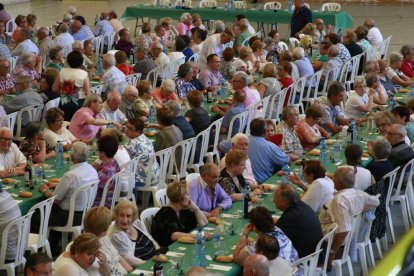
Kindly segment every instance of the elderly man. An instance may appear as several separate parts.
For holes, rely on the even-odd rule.
[[[132,85],[128,85],[125,89],[123,94],[119,108],[124,115],[125,113],[125,115],[127,119],[131,119],[135,117],[136,115],[136,110],[135,110],[133,105],[134,101],[138,98],[138,91],[136,87]]]
[[[149,72],[155,68],[156,68],[156,66],[153,60],[147,56],[148,51],[146,48],[142,47],[137,47],[135,51],[135,55],[136,61],[133,69],[134,73],[141,73],[141,79],[146,79],[147,76]]]
[[[231,149],[237,149],[242,150],[248,153],[248,150],[249,140],[248,136],[242,133],[238,133],[232,137],[231,142]],[[250,159],[247,159],[245,168],[243,172],[243,176],[249,185],[251,189],[252,190],[256,188],[257,187],[257,183],[254,176]],[[224,156],[221,160],[219,164],[220,168],[220,171],[225,168],[225,161],[226,157]]]
[[[6,59],[0,59],[0,95],[8,94],[10,93],[14,93],[15,91],[15,86],[11,77],[8,71],[10,65],[8,60]]]
[[[43,104],[43,99],[38,92],[32,89],[32,79],[28,76],[23,75],[15,78],[16,86],[16,90],[19,91],[19,95],[18,95],[9,101],[0,104],[4,107],[7,114],[13,113],[14,112],[19,111],[23,108],[30,105],[39,105]],[[26,126],[29,122],[28,113],[24,113],[22,119],[22,126]]]
[[[299,138],[296,133],[294,129],[295,125],[298,123],[299,119],[298,120],[299,112],[297,106],[293,105],[288,105],[283,109],[282,114],[282,119],[281,123],[277,125],[275,129],[275,133],[283,134],[282,142],[280,148],[283,151],[288,155],[291,161],[297,160],[303,153],[303,149]]]
[[[125,122],[126,118],[125,114],[119,109],[121,102],[122,96],[117,92],[111,91],[113,92],[108,93],[106,101],[103,104],[100,113],[98,114],[98,118],[114,121],[118,122],[121,125]]]
[[[341,59],[339,57],[339,50],[337,46],[335,45],[331,45],[328,50],[327,55],[329,59],[327,62],[325,62],[321,69],[322,70],[324,70],[321,77],[321,80],[324,80],[327,76],[327,71],[332,69],[335,68],[341,68],[343,64],[342,63]],[[331,75],[332,81],[334,76]]]
[[[401,69],[402,73],[406,75],[407,77],[412,78],[414,77],[414,58],[413,60],[414,54],[414,47],[410,45],[404,45],[401,49],[400,51],[403,57],[403,61],[401,67]]]
[[[324,109],[324,114],[321,120],[320,125],[331,134],[335,134],[341,131],[343,125],[348,125],[348,119],[341,109],[340,104],[343,100],[345,95],[345,86],[340,82],[334,81],[328,86],[327,98],[323,97],[317,99],[318,102],[323,105]]]
[[[129,57],[134,46],[130,40],[130,32],[128,29],[124,28],[119,31],[119,39],[115,46],[115,49],[124,51],[128,57]]]
[[[291,32],[290,37],[295,37],[299,38],[299,34],[301,34],[303,29],[305,25],[312,22],[312,11],[304,5],[304,0],[294,0],[294,7],[295,7],[291,20]]]
[[[190,197],[193,202],[202,210],[207,217],[215,217],[219,215],[221,211],[229,209],[232,205],[232,201],[230,197],[221,187],[218,183],[218,179],[220,175],[220,171],[218,166],[212,163],[208,163],[201,167],[200,173],[200,177],[194,180],[188,184]]]
[[[86,26],[86,22],[83,16],[79,16],[79,15],[73,18],[75,19],[74,22],[77,21],[78,21],[82,24],[81,25],[80,29],[76,32],[72,32],[72,34],[76,41],[77,40],[83,41],[86,40],[90,40],[94,38],[95,37],[93,32],[91,28],[87,25]],[[77,22],[76,24],[79,26],[79,25]],[[84,39],[79,39],[79,38],[83,38]],[[76,37],[75,35],[76,33]]]
[[[294,61],[293,62],[296,66],[298,69],[299,74],[299,78],[305,76],[310,76],[314,74],[314,70],[310,61],[306,56],[303,48],[302,47],[298,47],[294,49],[293,50],[293,57]],[[313,86],[316,84],[308,82],[311,80],[307,79],[306,82],[306,87],[315,87]]]
[[[323,19],[319,18],[317,18],[314,23],[316,27],[316,31],[318,39],[320,37],[324,38],[323,37],[327,34],[327,30],[325,30],[325,27]],[[331,24],[330,26],[329,24],[327,27],[328,30],[328,27],[332,28]]]
[[[107,12],[102,12],[100,17],[100,21],[96,23],[94,30],[94,34],[95,36],[99,36],[107,34],[115,32],[114,31],[114,29],[108,20],[109,18],[109,16]]]
[[[367,27],[368,31],[367,38],[373,46],[377,46],[379,43],[383,41],[383,37],[378,27],[376,27],[375,21],[372,19],[366,19],[364,22],[364,26]]]
[[[163,106],[166,102],[173,100],[176,101],[180,101],[178,97],[175,92],[176,88],[174,81],[170,79],[165,79],[167,80],[162,81],[160,87],[155,88],[151,93],[155,101],[159,106]]]
[[[39,54],[42,58],[46,60],[45,64],[49,64],[50,61],[49,56],[49,50],[56,45],[52,38],[49,35],[49,29],[45,27],[38,27],[36,35],[37,33],[38,42]]]
[[[203,67],[207,65],[207,57],[212,54],[216,54],[221,57],[226,44],[233,40],[233,35],[231,31],[231,30],[226,28],[223,32],[219,33],[216,33],[208,37],[204,42],[201,49],[200,54],[200,60],[199,58],[200,65],[203,65]]]
[[[42,67],[41,69],[42,63],[40,58],[35,56],[35,54],[33,53],[26,52],[21,55],[21,63],[15,67],[15,68],[12,72],[11,76],[14,82],[16,82],[16,79],[21,76],[27,76],[36,84],[39,79],[40,73],[42,69]]]
[[[323,236],[321,226],[317,216],[311,207],[302,201],[293,188],[293,187],[288,184],[281,184],[276,189],[274,193],[273,201],[277,209],[283,212],[279,219],[277,220],[276,225],[278,227],[289,237],[298,253],[300,258],[304,257],[314,252],[318,243]],[[306,232],[306,236],[302,234]]]
[[[151,55],[154,61],[154,64],[161,69],[160,72],[164,71],[163,70],[163,67],[170,63],[170,59],[163,51],[163,47],[161,43],[159,42],[158,42],[151,45],[151,50],[150,48]]]
[[[20,29],[17,43],[19,44],[17,46],[11,53],[12,56],[20,56],[24,53],[34,53],[35,55],[39,54],[39,50],[35,43],[34,44],[30,38],[31,34],[30,30],[26,29]]]
[[[63,23],[59,26],[58,31],[59,35],[54,39],[56,45],[57,45],[61,46],[64,50],[64,56],[66,57],[69,53],[71,50],[70,48],[72,44],[75,40],[71,34],[69,32],[69,26],[65,23]]]
[[[268,259],[263,255],[259,254],[255,254],[255,255],[248,256],[245,260],[243,264],[244,267],[243,272],[243,276],[269,276],[270,270],[270,265]]]
[[[257,239],[256,246],[256,254],[260,254],[265,256],[268,259],[270,267],[270,276],[291,275],[292,269],[289,263],[285,260],[279,256],[280,246],[278,241],[276,237],[269,235],[262,235]]]
[[[247,39],[253,35],[249,32],[248,26],[250,25],[248,20],[245,18],[241,19],[240,19],[238,24],[240,31],[235,40],[233,46],[235,56],[238,56],[238,53],[240,49],[243,45],[243,42]]]
[[[388,159],[392,164],[394,168],[399,166],[403,166],[414,157],[414,151],[410,146],[405,143],[405,137],[407,136],[407,132],[404,126],[399,124],[392,124],[387,130],[385,137],[390,143],[392,147],[391,153],[388,158]]]
[[[28,276],[32,276],[45,275],[53,274],[52,263],[53,265],[53,261],[47,254],[40,252],[36,252],[38,253],[31,254],[27,259],[25,265],[24,271],[24,275]]]
[[[92,38],[87,36],[89,35],[83,31],[82,26],[83,26],[80,20],[74,19],[70,27],[71,31],[71,33],[74,39],[80,41],[90,39]]]
[[[334,195],[333,200],[321,210],[319,217],[323,231],[326,232],[329,226],[334,223],[338,223],[338,227],[335,233],[329,254],[328,267],[331,267],[332,260],[334,260],[339,249],[343,244],[347,235],[352,229],[352,216],[364,211],[375,208],[379,205],[380,201],[376,196],[372,196],[362,191],[354,189],[355,177],[354,167],[347,166],[345,167],[339,167],[334,174],[334,179],[335,187],[337,191]]]
[[[292,52],[288,50],[283,50],[279,55],[279,62],[284,61],[285,61],[289,62],[292,66],[292,71],[291,76],[294,81],[298,80],[299,78],[299,71],[297,66],[293,61],[293,54]]]
[[[220,62],[221,64],[220,57],[216,54],[210,54],[207,58],[207,67],[203,69],[200,73],[199,78],[202,84],[205,88],[210,88],[216,91],[219,89],[221,84],[224,79],[220,72]]]
[[[233,102],[231,107],[226,110],[224,114],[222,112],[225,111],[218,106],[212,106],[211,110],[223,116],[223,119],[220,130],[220,134],[222,134],[223,140],[227,136],[230,129],[230,124],[233,118],[246,110],[243,104],[246,98],[246,93],[242,90],[237,90],[233,95]],[[233,136],[240,131],[240,120],[234,121],[231,136]]]
[[[103,63],[104,73],[102,77],[101,84],[103,85],[102,90],[102,92],[115,91],[122,94],[123,93],[126,82],[125,74],[117,68],[115,67],[115,63],[116,63],[114,55],[108,53],[104,55],[103,56]]]
[[[240,25],[240,22],[241,20],[246,18],[247,17],[243,14],[238,14],[237,16],[236,14],[235,21],[235,25]],[[254,28],[251,24],[248,24],[248,29],[251,35],[252,36],[256,34],[256,30]]]
[[[1,127],[0,130],[0,176],[1,178],[24,174],[23,173],[26,166],[26,159],[22,152],[19,149],[17,145],[12,142],[13,135],[9,128],[5,127]]]

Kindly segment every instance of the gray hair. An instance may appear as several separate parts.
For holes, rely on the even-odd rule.
[[[84,45],[82,41],[76,40],[72,43],[72,47],[73,51],[75,49],[84,49]]]
[[[40,27],[37,29],[37,33],[38,32],[42,33],[47,36],[49,35],[49,29],[46,27]]]
[[[376,64],[378,64],[377,60],[369,60],[371,61],[367,61],[365,67],[365,72],[369,72],[373,70],[375,68]]]
[[[183,63],[185,64],[180,65],[178,69],[177,75],[179,78],[183,78],[187,76],[187,74],[191,73],[192,71],[192,65],[188,63]]]
[[[170,79],[164,79],[166,80],[162,81],[161,86],[160,85],[161,90],[165,91],[174,92],[176,87],[174,81]]]
[[[7,127],[0,127],[0,135],[2,135],[2,134],[7,132],[11,134],[13,132]]]
[[[65,13],[63,16],[62,21],[65,22],[70,22],[73,18],[72,14],[68,13]]]
[[[337,46],[335,45],[331,45],[328,50],[327,55],[330,57],[337,57],[339,54],[339,50]]]
[[[108,53],[104,55],[103,56],[103,63],[104,63],[110,66],[115,66],[116,62],[114,55]]]
[[[388,140],[384,139],[380,139],[376,141],[375,142],[373,146],[373,152],[374,156],[378,159],[387,159],[391,153],[392,147]]]
[[[97,94],[92,93],[88,95],[85,99],[83,106],[85,107],[89,107],[92,105],[90,104],[97,102],[100,98],[101,100],[101,96]]]
[[[155,43],[154,42],[151,46],[151,49],[158,48],[156,49],[161,49],[162,50],[163,49],[163,45],[159,42]]]
[[[22,35],[27,38],[30,38],[31,36],[31,31],[29,29],[23,28],[24,29],[20,29],[20,35]]]
[[[234,135],[231,139],[231,144],[234,145],[232,144],[236,144],[240,141],[238,140],[245,138],[243,139],[247,139],[247,141],[249,140],[247,135],[243,133],[238,133]]]
[[[403,60],[403,55],[401,53],[397,52],[392,52],[391,54],[390,52],[389,61],[390,59],[390,64],[393,64],[399,61]]]
[[[180,22],[183,22],[192,16],[188,13],[182,13],[181,17],[180,18]]]
[[[379,80],[379,78],[377,74],[378,73],[370,73],[366,75],[365,74],[365,78],[367,87],[371,87],[375,82]]]
[[[215,22],[214,20],[213,29],[213,33],[220,33],[224,31],[225,30],[225,26],[224,22],[220,20],[216,20]]]
[[[130,94],[135,96],[138,97],[138,90],[135,86],[131,85],[128,85],[124,90],[124,95],[130,95]]]
[[[181,104],[179,102],[172,100],[170,101],[168,101],[165,105],[165,107],[169,109],[173,112],[175,117],[179,115],[181,111]]]
[[[356,176],[355,174],[354,167],[352,166],[341,166],[336,169],[334,173],[334,177],[333,181],[336,183],[340,183],[342,189],[351,188],[355,187],[354,186]]]
[[[298,110],[298,107],[295,105],[287,105],[287,106],[283,108],[282,115],[282,119],[284,120],[296,110]]]
[[[242,18],[239,22],[240,26],[248,27],[249,26],[249,22],[248,19],[244,18]]]
[[[71,156],[73,161],[77,163],[86,162],[88,159],[88,146],[83,142],[75,142],[72,147],[71,150]]]
[[[118,92],[114,91],[113,91],[109,93],[108,93],[107,97],[107,101],[110,101],[116,98],[116,97],[121,98],[121,96]]]
[[[293,49],[293,54],[294,58],[301,59],[305,57],[305,53],[303,48],[301,47],[297,47]]]
[[[366,83],[364,77],[360,76],[356,76],[358,77],[355,77],[354,83],[354,87],[360,86],[362,85],[366,85]]]
[[[21,63],[25,65],[26,64],[30,62],[35,58],[35,54],[31,52],[24,52],[21,56]]]
[[[249,83],[249,77],[246,72],[240,71],[238,71],[233,74],[233,77],[236,77],[241,79],[243,84],[243,87],[246,87]]]

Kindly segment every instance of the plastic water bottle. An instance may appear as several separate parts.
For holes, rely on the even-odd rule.
[[[97,25],[98,21],[99,23],[99,19],[98,15],[95,16],[94,25]]]
[[[282,170],[283,174],[281,183],[284,184],[289,184],[290,182],[289,178],[290,174],[290,168],[288,164],[286,163],[282,168]]]
[[[320,160],[322,163],[322,164],[326,166],[328,161],[328,159],[327,144],[326,139],[321,139],[320,144]]]
[[[390,112],[394,109],[396,104],[395,100],[394,95],[390,95],[389,102],[389,110]],[[410,92],[410,94],[412,90],[411,88]]]
[[[342,42],[342,29],[338,29],[337,35],[340,42]]]
[[[214,232],[212,238],[213,242],[213,246],[215,250],[216,254],[221,248],[221,238],[220,223],[218,222],[216,222]]]
[[[62,169],[63,167],[64,158],[63,154],[64,150],[63,151],[63,146],[60,141],[57,141],[55,148],[56,156],[56,169]]]
[[[356,143],[356,127],[355,120],[352,118],[350,121],[349,128],[348,126],[347,133],[347,143],[350,144]]]
[[[293,2],[290,0],[288,0],[288,4],[287,2],[288,6],[288,10],[287,8],[288,13],[293,13]]]
[[[323,40],[323,38],[321,34],[318,38],[318,54],[320,54],[321,45]]]
[[[352,117],[351,121],[352,127],[352,143],[354,143],[354,145],[357,141],[357,126],[355,121]]]
[[[198,228],[198,231],[196,235],[195,242],[195,257],[197,261],[196,267],[197,266],[206,267],[205,246],[205,244],[206,240],[201,228]]]
[[[339,162],[340,160],[341,150],[341,146],[338,138],[338,136],[336,140],[335,138],[335,141],[333,145],[333,156],[332,156],[334,163]]]
[[[149,123],[151,124],[155,124],[156,122],[156,113],[155,109],[153,105],[151,105],[149,111]]]

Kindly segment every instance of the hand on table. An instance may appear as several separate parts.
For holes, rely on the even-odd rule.
[[[221,212],[221,207],[218,207],[213,210],[209,212],[209,216],[208,217],[212,216],[213,217],[217,217]]]
[[[296,173],[292,173],[294,174],[289,176],[289,180],[292,181],[293,184],[299,185],[301,182],[297,174]]]

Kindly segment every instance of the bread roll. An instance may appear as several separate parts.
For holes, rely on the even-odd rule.
[[[320,150],[318,149],[314,149],[310,151],[309,154],[310,155],[315,156],[319,156],[320,154]]]
[[[13,184],[17,182],[19,182],[15,179],[9,178],[5,178],[1,181],[5,184]]]
[[[26,198],[30,198],[32,197],[32,193],[27,191],[22,191],[18,193],[19,197]]]
[[[164,263],[168,262],[168,260],[167,256],[166,256],[162,254],[158,255],[156,255],[151,258],[153,261],[157,261],[159,257],[159,261],[162,263]]]
[[[227,263],[229,263],[233,262],[233,256],[216,256],[215,259],[216,262]]]
[[[209,217],[208,220],[208,222],[212,223],[216,223],[217,218],[215,217]]]
[[[193,244],[195,243],[195,239],[192,237],[180,237],[177,241],[177,242],[182,243]]]
[[[51,178],[51,180],[50,178],[48,182],[51,183],[60,183],[60,178]]]

